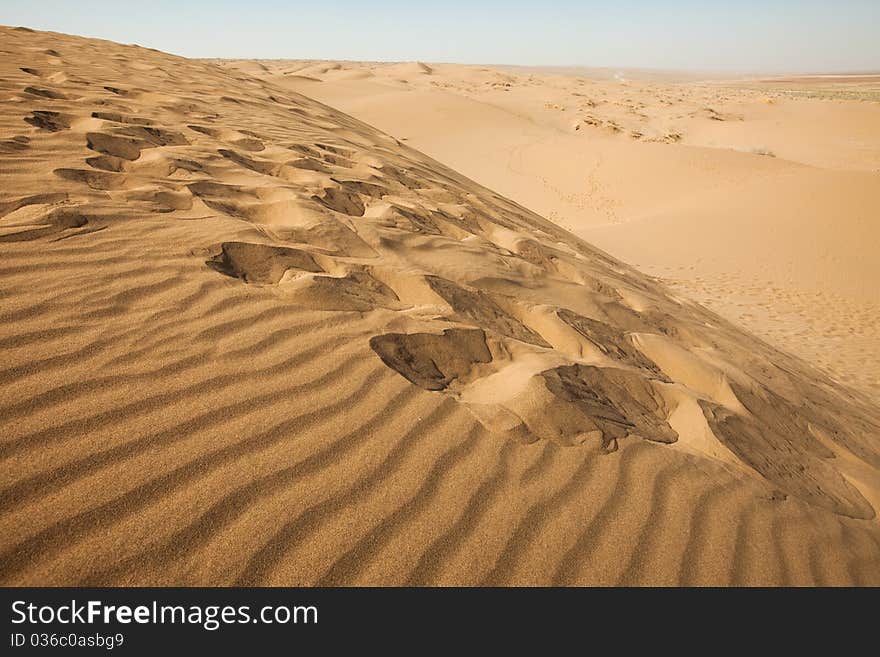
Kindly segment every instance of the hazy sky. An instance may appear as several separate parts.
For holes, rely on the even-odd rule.
[[[84,0],[0,0],[0,24],[20,25],[144,45],[186,56],[338,59],[595,66],[748,71],[817,71],[880,70],[880,0],[659,0],[594,2],[589,0],[478,1],[372,0],[361,1],[197,0],[189,1],[143,0],[139,2]]]

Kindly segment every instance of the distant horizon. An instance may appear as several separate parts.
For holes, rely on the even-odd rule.
[[[137,45],[195,59],[282,59],[324,61],[392,62],[417,61],[473,65],[605,69],[756,75],[805,75],[872,74],[880,71],[880,41],[874,32],[880,23],[880,3],[861,0],[778,0],[769,4],[758,0],[699,2],[694,0],[626,1],[609,6],[596,1],[548,0],[541,4],[519,0],[474,2],[408,3],[397,0],[378,0],[368,5],[348,0],[315,3],[256,0],[247,4],[230,0],[178,2],[156,0],[148,6],[122,6],[102,0],[85,0],[75,3],[47,0],[41,3],[0,2],[0,23]]]
[[[773,78],[785,76],[804,77],[880,76],[880,67],[873,69],[799,71],[783,70],[720,70],[689,68],[663,68],[647,66],[619,66],[609,65],[595,66],[587,64],[514,64],[506,62],[437,61],[422,59],[358,59],[295,57],[186,57],[195,60],[278,62],[282,61],[319,63],[324,62],[333,62],[357,64],[391,64],[420,63],[437,66],[449,65],[458,66],[473,66],[497,68],[540,69],[548,71],[574,71],[578,70],[636,72],[704,74],[723,74],[728,76],[751,75]],[[122,44],[150,48],[140,44]]]
[[[536,69],[566,71],[584,70],[603,71],[632,71],[666,73],[708,74],[741,75],[770,77],[791,76],[803,77],[870,76],[880,76],[880,68],[861,70],[818,70],[814,71],[713,69],[683,68],[666,68],[647,66],[623,66],[579,64],[523,64],[504,62],[462,61],[438,61],[422,59],[357,59],[304,57],[194,56],[183,55],[140,43],[128,43],[104,37],[99,37],[54,30],[45,30],[27,25],[0,24],[0,26],[14,29],[21,28],[113,42],[126,46],[140,47],[194,60],[241,61],[258,61],[335,62],[369,64],[393,64],[419,62],[432,65],[482,66],[486,67]]]

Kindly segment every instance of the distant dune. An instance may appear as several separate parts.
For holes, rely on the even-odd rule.
[[[401,142],[428,125],[415,121],[395,137],[291,89],[325,85],[303,78],[342,75],[349,67],[237,65],[188,60],[133,46],[4,27],[0,31],[0,269],[0,453],[0,579],[7,584],[279,585],[622,584],[880,584],[880,447],[880,410],[865,397],[526,208]],[[434,102],[434,83],[444,84],[441,67],[407,64],[391,72],[391,87],[431,83],[394,101]],[[743,185],[758,185],[750,170],[773,172],[782,159],[732,152],[726,154]],[[456,144],[485,117],[464,112],[435,139]],[[544,135],[500,107],[497,125]],[[693,175],[720,165],[691,152]],[[863,194],[861,172],[844,172],[853,194]],[[633,184],[651,189],[650,177],[633,168]],[[523,149],[506,160],[514,167],[533,158]],[[442,97],[452,106],[471,101],[457,92]],[[590,201],[601,198],[601,161]],[[810,175],[809,166],[791,163],[791,176]]]
[[[875,249],[880,236],[880,76],[796,76],[756,79],[708,74],[686,76],[672,72],[624,70],[616,82],[613,69],[536,68],[435,65],[429,78],[417,75],[401,79],[396,65],[345,63],[332,75],[304,85],[277,78],[279,73],[316,63],[269,61],[260,76],[329,103],[388,132],[552,220],[625,261],[635,265],[779,347],[792,352],[878,401],[880,394],[880,262]],[[236,68],[247,64],[227,61],[224,65]]]

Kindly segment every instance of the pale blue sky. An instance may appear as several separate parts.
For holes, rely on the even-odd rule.
[[[208,57],[295,58],[594,66],[711,70],[802,72],[880,70],[880,0],[705,0],[579,1],[569,0],[506,1],[410,0],[337,1],[223,0],[143,0],[139,2],[86,0],[0,0],[0,24],[20,25],[144,45],[187,56]]]

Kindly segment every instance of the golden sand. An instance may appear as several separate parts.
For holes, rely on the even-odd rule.
[[[539,215],[362,122],[260,74],[102,41],[6,28],[0,29],[0,299],[0,459],[0,580],[5,584],[368,584],[880,584],[880,530],[877,523],[880,414],[868,396],[843,385]],[[403,66],[396,76],[431,76],[433,67]],[[774,166],[773,159],[751,157],[741,168]]]

